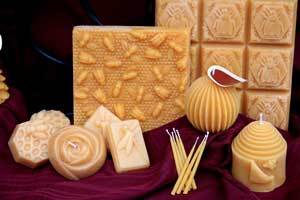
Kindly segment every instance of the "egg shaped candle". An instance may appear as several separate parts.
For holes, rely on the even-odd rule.
[[[234,140],[231,147],[233,156],[232,167],[232,173],[235,178],[245,185],[251,190],[255,192],[268,192],[273,190],[283,184],[285,180],[287,143],[275,127],[270,123],[262,120],[262,117],[260,121],[256,121],[251,123],[242,130]]]
[[[188,119],[194,127],[204,132],[208,131],[213,133],[218,132],[225,130],[231,126],[235,121],[238,115],[240,107],[240,103],[237,89],[232,85],[235,83],[241,82],[245,79],[238,80],[235,75],[223,68],[218,66],[212,66],[208,71],[209,76],[203,76],[194,81],[186,93],[185,100],[185,112]],[[210,73],[212,68],[214,69],[213,73]]]

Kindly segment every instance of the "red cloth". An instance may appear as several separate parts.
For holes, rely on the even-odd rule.
[[[185,117],[177,120],[163,127],[150,131],[144,135],[151,163],[151,168],[144,170],[116,175],[111,158],[108,158],[102,169],[94,175],[85,179],[78,181],[70,181],[57,174],[49,163],[37,169],[33,170],[19,164],[15,163],[9,150],[7,143],[15,125],[27,119],[25,107],[21,95],[15,90],[11,90],[11,98],[4,104],[0,106],[0,191],[0,200],[15,200],[19,199],[26,200],[38,199],[51,200],[57,199],[64,200],[134,199],[138,198],[151,199],[171,199],[175,198],[169,194],[177,177],[173,158],[168,136],[164,132],[165,129],[174,127],[179,129],[181,133],[183,141],[189,151],[197,136],[203,137],[203,134],[193,128]],[[196,180],[198,189],[185,196],[177,196],[178,199],[251,199],[270,199],[274,200],[285,199],[300,199],[300,139],[293,139],[287,132],[281,131],[288,143],[287,170],[287,179],[284,185],[272,192],[259,194],[251,192],[231,176],[231,150],[230,146],[233,139],[245,125],[246,125],[252,120],[240,115],[235,124],[225,132],[220,134],[211,135],[208,140],[207,147],[196,176]]]

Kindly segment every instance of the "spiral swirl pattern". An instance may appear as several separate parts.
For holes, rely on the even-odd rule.
[[[101,134],[97,134],[83,128],[75,126],[69,126],[65,128],[58,131],[54,136],[50,138],[48,146],[49,158],[51,163],[58,173],[67,178],[73,180],[78,180],[94,174],[102,167],[106,158],[106,148],[104,139]]]
[[[185,109],[187,117],[194,127],[202,131],[218,132],[226,129],[232,125],[235,121],[237,117],[239,112],[240,104],[238,100],[238,94],[237,90],[233,87],[229,87],[225,88],[219,86],[213,83],[207,76],[203,76],[195,81],[187,91],[186,94],[185,105]]]
[[[266,159],[271,159],[275,156],[282,154],[286,149],[286,143],[282,136],[277,130],[271,123],[267,122],[260,123],[259,121],[255,121],[250,124],[243,129],[240,133],[234,140],[232,146],[233,152],[242,156],[249,159],[259,160],[261,159],[265,160]]]

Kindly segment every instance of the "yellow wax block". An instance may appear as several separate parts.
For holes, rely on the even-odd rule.
[[[25,122],[16,126],[12,135],[8,143],[11,152],[13,156],[15,161],[24,165],[31,168],[35,168],[47,162],[48,160],[48,141],[51,135],[55,132],[55,128],[51,125],[46,125],[42,123],[38,122],[32,122],[28,121],[30,122]]]
[[[60,129],[70,125],[70,121],[61,111],[51,110],[47,111],[43,110],[37,113],[36,113],[31,116],[30,121],[25,122],[16,126],[12,135],[8,143],[10,149],[15,161],[19,163],[23,164],[31,168],[37,167],[43,164],[48,161],[48,141],[50,137],[54,134]]]
[[[74,123],[81,126],[91,114],[94,106],[102,105],[106,107],[123,120],[136,119],[140,121],[143,132],[160,126],[176,119],[184,115],[184,105],[183,100],[184,93],[190,81],[190,69],[189,60],[190,38],[188,30],[178,28],[174,29],[159,27],[113,27],[79,26],[74,28],[73,33],[73,70],[74,78],[73,82],[74,92]]]
[[[49,139],[49,143],[48,147],[49,157],[50,162],[57,172],[66,178],[72,180],[78,180],[92,175],[96,173],[101,168],[105,161],[107,153],[105,143],[103,136],[87,129],[71,125],[60,130],[54,135]]]
[[[297,7],[298,0],[198,0],[194,13],[198,13],[198,39],[196,44],[200,46],[200,59],[199,70],[201,75],[205,75],[210,65],[220,65],[230,70],[236,74],[247,79],[248,84],[239,84],[238,86],[245,94],[252,91],[272,93],[274,99],[284,91],[291,93],[292,70],[294,53]],[[189,17],[185,17],[192,9],[188,6],[195,1],[191,0],[156,0],[156,25],[168,27],[172,24],[172,27],[179,27],[183,24],[189,25],[183,22]],[[288,128],[288,120],[286,120],[284,125],[272,122],[275,126],[286,129]],[[246,109],[242,109],[244,114],[256,118],[255,116]],[[247,106],[246,100],[241,99],[241,104],[243,108]],[[163,18],[165,23],[157,23],[162,16],[168,16]],[[285,109],[285,115],[289,114],[290,106]],[[276,118],[276,111],[270,114],[272,118]],[[193,64],[192,69],[191,79],[193,83]],[[267,106],[262,109],[269,109]]]
[[[150,163],[142,132],[141,128],[139,124],[138,120],[128,120],[123,122],[115,123],[111,123],[108,134],[108,138],[110,149],[112,156],[116,172],[119,173],[150,167]]]
[[[187,28],[191,30],[191,39],[195,42],[199,41],[200,18],[200,6],[201,0],[156,0],[156,18],[155,16],[156,25],[165,27],[174,28],[181,28],[179,27]]]
[[[231,147],[233,156],[232,171],[233,176],[238,180],[255,192],[270,192],[284,183],[286,176],[286,158],[287,146],[286,142],[278,131],[273,127],[271,123],[264,121],[254,121],[244,128],[234,140]]]
[[[203,76],[195,81],[187,91],[185,101],[185,108],[187,117],[194,127],[204,132],[208,131],[213,133],[225,130],[231,126],[235,121],[238,115],[240,108],[239,98],[239,94],[236,88],[232,87],[228,87],[224,88],[217,85],[206,76]]]
[[[197,79],[198,77],[199,79],[200,73],[200,54],[199,49],[200,49],[198,44],[192,44],[191,47],[190,51],[191,61],[191,83]]]
[[[109,125],[114,122],[121,122],[121,120],[106,108],[103,106],[99,106],[92,116],[85,122],[84,127],[95,132],[99,134],[102,134],[105,140],[107,140],[106,133],[107,135],[108,130],[107,130]],[[108,144],[106,141],[107,146],[108,148]]]

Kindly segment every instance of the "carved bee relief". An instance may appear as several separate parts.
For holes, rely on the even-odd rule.
[[[265,120],[270,122],[276,126],[284,129],[287,123],[286,113],[287,107],[288,102],[287,99],[275,96],[265,97],[255,95],[257,96],[253,96],[248,99],[248,108],[247,112],[249,117],[251,117],[255,119],[258,119],[259,113],[263,113],[264,115]]]
[[[243,27],[244,22],[243,21],[244,17],[242,14],[242,10],[238,6],[231,4],[225,4],[217,3],[219,4],[215,4],[208,14],[206,18],[204,24],[205,22],[206,33],[205,38],[210,40],[214,39],[215,40],[223,40],[221,39],[230,40],[241,40],[241,33],[243,29],[244,25]]]
[[[291,43],[291,37],[292,36],[291,31],[293,27],[292,23],[293,19],[293,10],[291,5],[285,5],[273,3],[271,4],[260,4],[258,2],[254,9],[252,19],[253,20],[251,37],[252,41],[263,41],[270,42],[275,41],[280,43],[285,42]]]

